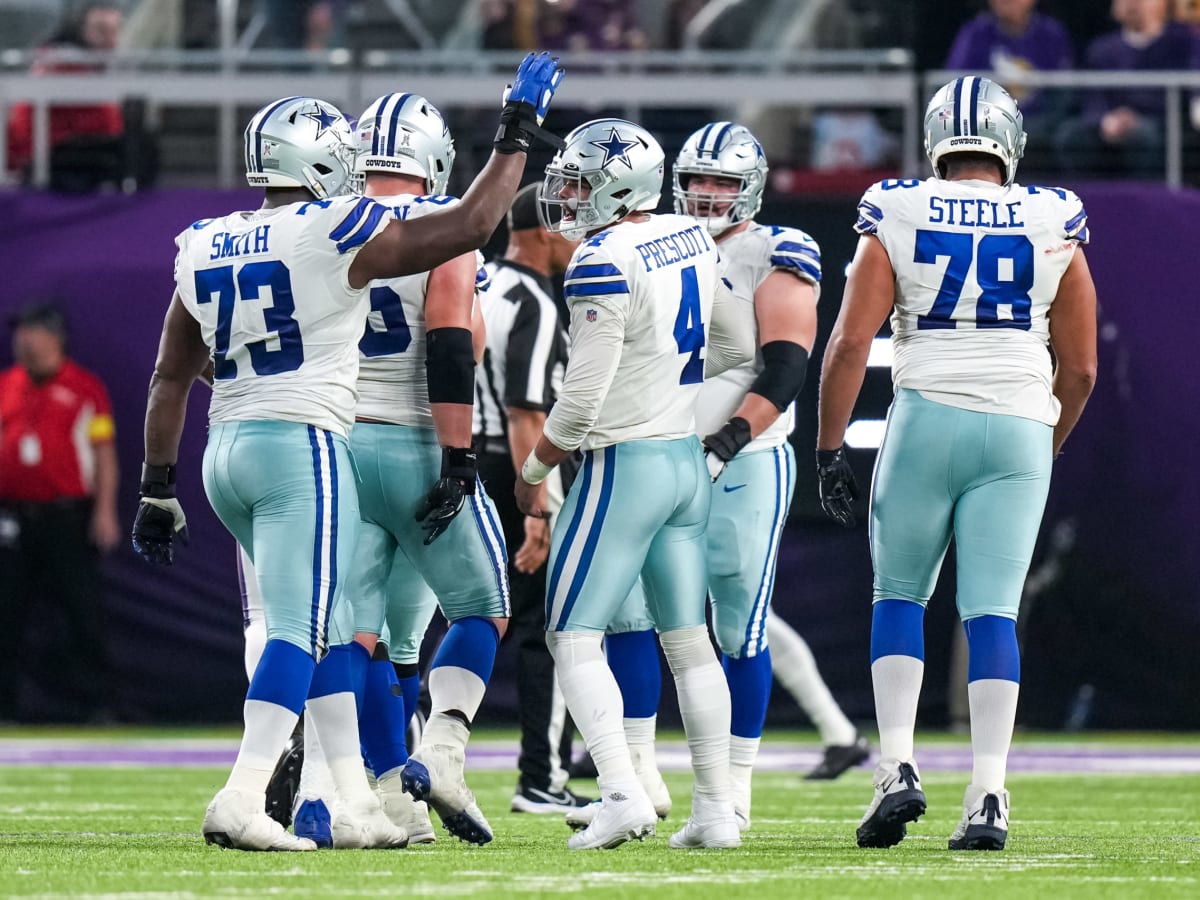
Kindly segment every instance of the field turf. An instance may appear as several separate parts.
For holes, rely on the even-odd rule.
[[[1120,762],[1119,754],[1176,752],[1200,760],[1200,737],[1089,739],[1074,737],[1063,757],[1068,769],[1074,749],[1113,754],[1112,771],[1014,771],[1009,780],[1014,825],[1003,853],[950,853],[945,842],[958,819],[966,772],[923,768],[929,811],[900,846],[887,850],[858,850],[853,831],[871,794],[869,768],[858,769],[833,782],[804,782],[800,767],[756,774],[752,830],[739,851],[671,851],[665,838],[686,818],[691,778],[683,770],[665,773],[677,805],[656,838],[610,851],[569,852],[564,845],[569,832],[559,818],[508,813],[514,775],[499,769],[473,771],[469,779],[497,834],[492,845],[468,848],[441,832],[435,845],[400,851],[328,851],[306,854],[253,854],[207,847],[197,832],[204,806],[225,779],[226,766],[0,764],[0,896],[125,898],[190,897],[634,897],[660,900],[709,897],[800,898],[1054,898],[1200,897],[1200,777],[1191,763],[1161,774],[1136,774],[1156,768]],[[30,731],[0,731],[0,751],[24,745]],[[811,734],[776,736],[771,746],[814,746]],[[113,737],[80,732],[72,738],[103,749]],[[967,738],[933,738],[926,745],[964,747]],[[213,733],[174,733],[173,737],[209,738]]]

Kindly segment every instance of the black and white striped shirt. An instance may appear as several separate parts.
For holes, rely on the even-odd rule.
[[[547,277],[528,267],[501,258],[486,264],[491,284],[481,295],[481,305],[487,333],[486,348],[482,365],[476,368],[475,436],[503,442],[504,448],[492,452],[507,452],[507,407],[548,411],[560,388],[567,357],[567,338],[553,296],[553,286]]]

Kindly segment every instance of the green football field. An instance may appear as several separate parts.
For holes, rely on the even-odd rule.
[[[950,853],[945,842],[957,821],[966,775],[948,754],[945,768],[923,767],[929,811],[900,846],[887,850],[858,850],[853,831],[871,794],[869,769],[856,769],[834,782],[809,782],[785,766],[755,774],[753,829],[735,851],[669,851],[666,838],[685,819],[691,778],[680,770],[665,773],[677,806],[655,838],[609,851],[569,852],[565,845],[569,831],[558,818],[508,813],[515,775],[501,768],[474,770],[468,777],[496,833],[495,841],[483,848],[463,845],[440,832],[437,844],[398,851],[327,851],[305,854],[253,854],[207,847],[197,832],[206,802],[224,782],[227,766],[139,764],[114,751],[112,764],[103,766],[55,759],[49,747],[76,746],[95,756],[166,732],[81,733],[0,731],[0,759],[20,764],[0,765],[0,896],[140,898],[165,897],[467,897],[576,896],[654,898],[740,897],[1031,898],[1200,897],[1200,736],[1018,739],[1011,778],[1013,828],[1004,853]],[[169,736],[225,751],[237,745],[229,732],[172,732]],[[788,742],[812,750],[812,734],[773,735],[770,747],[786,765]],[[966,749],[966,737],[928,736],[917,744],[950,753]],[[678,760],[684,748],[667,738],[664,757]],[[508,736],[490,734],[480,744],[503,746]]]

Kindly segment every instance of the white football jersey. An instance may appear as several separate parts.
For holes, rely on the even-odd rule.
[[[564,296],[570,310],[570,356],[561,392],[545,426],[545,435],[561,449],[596,449],[620,442],[645,439],[676,439],[694,433],[694,406],[704,375],[704,352],[714,297],[720,285],[718,250],[704,227],[691,218],[677,215],[655,215],[643,222],[622,222],[584,241],[576,250],[564,279]]]
[[[887,180],[870,187],[859,203],[856,231],[878,237],[888,253],[896,278],[895,304],[891,319],[894,387],[915,389],[928,399],[969,410],[1015,415],[1055,425],[1061,408],[1053,394],[1048,312],[1077,245],[1088,241],[1087,216],[1078,197],[1069,190],[1014,184],[1005,187],[981,180],[952,181],[930,178],[926,180]]]
[[[429,273],[425,272],[398,278],[372,281],[370,292],[370,310],[365,331],[359,344],[360,358],[357,417],[395,424],[434,428],[428,393],[426,373],[426,330],[425,307]],[[458,202],[454,196],[406,195],[372,198],[389,209],[397,219],[406,220],[444,209]],[[477,253],[477,270],[483,266],[483,256]]]
[[[196,222],[176,238],[178,248],[175,275],[178,293],[189,312],[197,319],[214,359],[214,381],[209,421],[281,420],[309,424],[344,435],[349,433],[357,397],[358,343],[368,309],[368,290],[351,288],[346,276],[356,252],[393,219],[391,210],[366,198],[347,196],[248,212]]]
[[[809,235],[798,229],[752,223],[749,227],[718,243],[724,276],[736,294],[749,298],[750,302],[746,310],[756,335],[758,322],[754,318],[753,297],[758,288],[772,271],[779,270],[788,272],[813,285],[818,297],[821,277],[820,247]],[[761,353],[753,361],[706,380],[701,390],[696,412],[697,434],[702,438],[719,430],[738,408],[763,367]],[[795,424],[794,402],[766,429],[746,446],[741,454],[784,445]]]

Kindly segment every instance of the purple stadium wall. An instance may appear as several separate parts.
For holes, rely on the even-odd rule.
[[[1046,528],[1070,519],[1075,543],[1055,561],[1063,574],[1038,598],[1024,627],[1026,676],[1022,720],[1035,725],[1061,725],[1081,683],[1095,686],[1091,725],[1200,728],[1200,671],[1193,659],[1200,619],[1194,588],[1200,581],[1200,547],[1193,515],[1200,506],[1200,476],[1192,454],[1200,442],[1200,408],[1190,394],[1200,382],[1193,342],[1200,333],[1200,307],[1192,294],[1200,280],[1200,256],[1188,244],[1200,215],[1200,194],[1133,185],[1086,185],[1079,188],[1089,212],[1094,244],[1087,250],[1103,308],[1100,382],[1082,423],[1056,468]],[[0,224],[0,315],[38,298],[58,301],[72,320],[71,355],[106,379],[116,412],[122,475],[120,517],[130,523],[135,510],[146,386],[153,366],[162,318],[172,291],[173,236],[195,219],[257,204],[252,192],[165,191],[130,196],[64,197],[24,192],[6,194],[9,213]],[[208,390],[194,389],[180,460],[180,494],[193,537],[172,569],[154,569],[123,548],[105,563],[106,638],[114,661],[113,705],[124,718],[166,721],[232,721],[239,718],[244,682],[233,542],[210,511],[200,481]],[[814,516],[815,487],[806,473],[812,450],[803,422],[811,423],[819,361],[813,361],[797,445],[801,476],[777,583],[775,607],[807,636],[830,683],[854,719],[872,717],[867,658],[870,582],[865,529],[845,533]],[[826,249],[820,339],[827,337],[842,289],[842,267],[853,247],[853,199],[831,203],[775,203],[763,220],[803,225]],[[944,578],[929,614],[929,674],[922,719],[943,722],[949,637],[954,626],[952,579]],[[514,721],[510,654],[504,654],[484,710],[487,719]],[[27,688],[27,712],[53,717],[53,701]],[[775,701],[773,721],[801,721],[791,702]],[[860,474],[865,478],[871,459],[861,456]],[[4,339],[0,363],[12,360]]]

